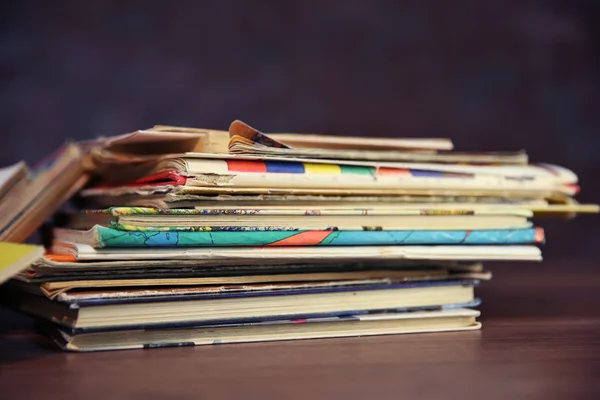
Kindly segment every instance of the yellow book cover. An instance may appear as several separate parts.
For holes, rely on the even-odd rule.
[[[19,244],[4,242],[0,242],[0,284],[1,284],[16,274],[24,270],[33,262],[42,257],[45,251],[43,246],[23,244]]]

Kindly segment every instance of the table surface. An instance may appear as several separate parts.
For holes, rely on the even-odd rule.
[[[600,398],[600,266],[592,261],[571,261],[537,264],[488,264],[495,277],[478,288],[478,295],[483,298],[482,313],[483,330],[474,332],[406,335],[173,348],[80,354],[61,352],[43,337],[34,332],[29,319],[5,309],[0,310],[0,398],[69,398],[196,398],[286,397],[295,398],[412,398],[483,398],[487,399],[528,398],[559,399]]]

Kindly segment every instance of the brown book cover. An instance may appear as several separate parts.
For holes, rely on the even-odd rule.
[[[30,236],[67,201],[87,183],[91,174],[91,168],[87,165],[85,149],[75,144],[68,144],[44,161],[27,176],[21,177],[20,182],[12,186],[0,200],[0,241],[23,242]]]

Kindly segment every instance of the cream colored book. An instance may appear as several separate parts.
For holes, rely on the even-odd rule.
[[[265,191],[286,190],[290,193],[307,193],[311,192],[341,194],[345,192],[349,194],[368,193],[380,195],[393,194],[424,194],[498,196],[516,196],[538,198],[546,198],[557,194],[574,195],[578,192],[577,177],[570,171],[561,167],[548,165],[544,168],[537,166],[509,166],[505,168],[482,167],[484,171],[477,171],[475,167],[466,166],[462,171],[457,165],[453,171],[431,166],[427,169],[380,166],[376,165],[360,165],[333,160],[328,163],[318,163],[307,161],[242,160],[223,155],[216,156],[200,154],[195,157],[189,155],[183,158],[164,159],[151,169],[129,172],[125,171],[118,175],[125,180],[118,183],[126,185],[119,189],[125,193],[134,191],[158,189],[163,191],[166,186],[200,188],[205,191],[261,193]],[[101,188],[92,190],[107,194],[119,190],[118,186],[114,189]]]
[[[20,311],[57,324],[74,331],[110,330],[140,328],[156,328],[174,326],[193,326],[222,323],[269,320],[309,316],[336,315],[368,311],[442,307],[474,302],[474,281],[428,281],[422,282],[393,284],[380,288],[343,288],[305,292],[286,292],[281,294],[233,296],[226,295],[206,298],[157,300],[144,302],[126,302],[115,304],[62,303],[45,297],[16,290],[10,293],[14,306]]]
[[[527,163],[527,157],[524,151],[509,153],[470,153],[438,152],[437,150],[451,150],[451,141],[442,139],[401,139],[369,138],[354,138],[318,135],[308,135],[304,137],[297,135],[283,135],[279,137],[269,134],[265,134],[236,119],[230,126],[229,131],[230,136],[229,149],[231,153],[280,155],[284,156],[338,159],[403,161],[420,162],[485,163],[505,163],[522,164]]]
[[[265,323],[254,323],[183,329],[141,330],[70,334],[52,325],[46,326],[46,331],[63,350],[82,352],[155,348],[204,345],[310,339],[317,339],[385,335],[479,330],[482,324],[477,321],[478,311],[460,308],[437,311],[356,315],[345,317],[313,318],[300,321],[294,320],[273,321]]]
[[[206,153],[229,153],[230,137],[240,132],[200,128],[157,125],[151,128],[112,137],[103,137],[96,140],[95,144],[114,151],[120,151],[131,154],[174,153],[184,150]],[[392,150],[410,150],[424,152],[447,151],[453,148],[452,142],[445,138],[387,138],[338,136],[318,134],[274,133],[269,133],[269,138],[285,144],[288,147],[311,149],[316,147],[333,150],[349,151],[360,155],[370,151],[377,155],[377,151]]]
[[[230,209],[185,209],[165,210],[137,207],[115,207],[103,210],[91,210],[63,215],[64,227],[83,230],[89,229],[95,225],[107,226],[117,226],[121,230],[275,230],[324,230],[328,229],[345,230],[437,230],[518,229],[532,227],[527,218],[533,215],[530,211],[501,209],[476,211],[468,210],[441,211],[431,210],[395,210],[363,209],[349,210],[255,209],[244,208]]]
[[[279,248],[275,247],[185,248],[102,248],[96,249],[88,245],[69,242],[56,242],[52,246],[52,253],[70,256],[79,261],[138,260],[192,260],[211,261],[217,265],[221,260],[226,263],[238,262],[242,265],[257,262],[299,263],[340,261],[397,260],[433,260],[466,261],[517,260],[528,261],[541,261],[541,251],[538,247],[531,245],[476,246],[454,245],[414,246],[325,246],[317,248],[309,246]]]

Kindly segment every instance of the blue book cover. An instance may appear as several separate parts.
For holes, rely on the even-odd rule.
[[[505,245],[544,243],[544,231],[540,228],[485,230],[416,230],[358,231],[317,230],[301,231],[219,231],[215,232],[205,231],[122,231],[97,225],[92,229],[85,231],[65,229],[55,229],[55,236],[57,240],[89,245],[95,248],[114,247],[209,247],[262,246],[362,246],[395,245]]]

